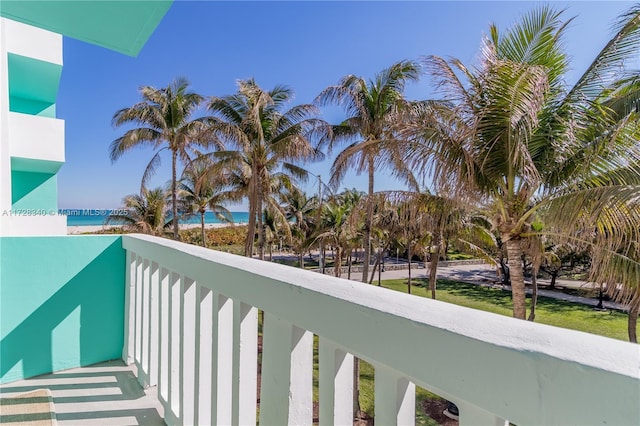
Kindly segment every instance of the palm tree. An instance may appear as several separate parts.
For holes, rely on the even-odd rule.
[[[213,143],[207,136],[204,119],[192,119],[193,114],[203,100],[202,96],[189,91],[189,82],[183,78],[177,78],[168,87],[159,89],[149,86],[144,86],[139,89],[142,100],[131,107],[121,109],[114,114],[112,122],[115,127],[130,124],[140,126],[126,131],[123,136],[113,141],[110,146],[110,158],[113,163],[130,149],[149,146],[156,151],[145,170],[142,180],[142,186],[145,186],[148,180],[160,165],[162,150],[171,151],[172,167],[171,187],[173,238],[178,240],[177,171],[178,159],[187,164],[190,158],[190,150],[197,146],[207,147]]]
[[[161,188],[157,188],[149,190],[143,187],[140,194],[127,195],[123,200],[123,207],[118,213],[110,215],[107,219],[107,224],[122,224],[125,230],[158,236],[165,235],[170,223],[167,219],[168,214],[167,203],[167,192]],[[125,213],[121,212],[124,209]]]
[[[570,235],[577,223],[604,224],[606,207],[623,206],[631,202],[637,193],[640,176],[638,165],[640,154],[636,141],[639,135],[635,111],[620,117],[603,103],[622,60],[635,53],[640,37],[640,7],[636,7],[623,17],[617,33],[603,49],[573,87],[566,87],[565,82],[568,60],[563,48],[563,37],[568,23],[561,20],[562,13],[543,5],[525,15],[521,21],[504,34],[492,25],[482,48],[480,64],[471,70],[455,59],[448,61],[433,55],[426,59],[426,64],[438,87],[445,91],[446,100],[419,103],[414,110],[421,120],[407,127],[402,135],[414,141],[407,145],[406,159],[411,167],[432,177],[436,184],[460,192],[473,190],[494,207],[493,222],[506,248],[513,295],[513,316],[522,319],[526,317],[524,278],[521,258],[523,253],[522,240],[534,235]],[[621,221],[640,223],[635,210],[633,215],[609,224],[607,239],[619,238]],[[536,214],[542,218],[545,227],[538,232],[530,226]]]
[[[304,257],[305,243],[309,235],[311,228],[311,224],[310,220],[316,207],[316,199],[309,196],[298,188],[293,187],[282,192],[280,195],[287,222],[293,221],[291,227],[292,241],[294,248],[298,253],[299,261],[299,267],[304,269]]]
[[[342,200],[339,196],[331,199],[323,205],[321,216],[321,223],[314,237],[315,240],[324,240],[329,241],[336,250],[334,258],[334,275],[340,278],[342,271],[342,259],[345,251],[349,249],[352,238],[353,232],[349,219],[353,206],[346,200]]]
[[[225,183],[219,174],[212,173],[205,163],[196,161],[192,163],[184,170],[181,178],[178,184],[178,196],[180,203],[184,206],[186,211],[200,215],[202,246],[206,248],[205,219],[205,213],[209,208],[220,221],[230,223],[234,221],[231,213],[223,204],[225,200],[225,193],[221,191]]]
[[[273,194],[297,181],[305,181],[308,176],[307,171],[295,163],[322,159],[322,153],[311,144],[313,139],[330,135],[330,128],[324,121],[317,118],[318,110],[312,105],[306,104],[295,106],[288,110],[283,111],[287,103],[292,100],[293,92],[285,86],[277,86],[269,92],[259,87],[254,79],[238,81],[238,93],[223,97],[213,97],[209,100],[208,108],[214,115],[209,122],[218,139],[233,145],[235,149],[216,152],[213,156],[223,169],[234,171],[245,185],[242,190],[249,201],[249,219],[245,252],[246,257],[252,255],[256,228],[258,232],[258,245],[260,258],[264,259],[265,238],[261,212],[266,204],[277,205]]]
[[[393,128],[397,123],[398,109],[404,102],[403,92],[407,82],[419,80],[420,68],[418,63],[411,61],[401,61],[380,72],[374,79],[368,82],[363,78],[352,75],[344,76],[338,85],[331,86],[323,90],[316,99],[316,103],[320,105],[337,104],[345,109],[347,117],[336,130],[334,141],[359,139],[348,146],[337,156],[332,166],[331,182],[334,187],[340,182],[349,168],[355,166],[357,173],[368,172],[368,197],[372,199],[374,192],[374,174],[381,145],[375,142],[394,140]],[[368,279],[373,216],[373,199],[368,204],[365,226],[364,247],[363,283]],[[397,155],[391,155],[391,164],[399,176],[406,177],[406,170]],[[396,152],[390,143],[386,149],[392,154]],[[333,142],[328,146],[331,151]]]

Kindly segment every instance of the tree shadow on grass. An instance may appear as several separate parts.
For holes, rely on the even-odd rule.
[[[445,291],[452,296],[461,297],[511,310],[512,308],[512,297],[510,288],[503,288],[503,286],[489,286],[484,284],[480,285],[445,279],[439,279],[437,282],[437,289],[441,291]],[[538,296],[537,305],[537,309],[543,310],[553,313],[568,313],[578,311],[589,313],[594,312],[593,307],[576,302],[568,301],[542,296]],[[422,279],[415,280],[417,286],[428,289],[428,280]],[[527,309],[529,309],[531,301],[531,295],[527,293]]]

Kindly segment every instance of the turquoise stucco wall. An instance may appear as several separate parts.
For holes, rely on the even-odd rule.
[[[125,255],[120,236],[66,236],[62,237],[1,237],[0,243],[0,384],[50,372],[87,365],[121,357],[123,342],[125,274]]]
[[[9,111],[55,118],[55,106],[62,69],[61,65],[9,53],[7,57],[9,85]]]
[[[55,0],[31,0],[27,1],[2,1],[0,16],[38,27],[130,55],[136,56],[170,7],[173,0],[83,1]]]
[[[36,209],[57,210],[57,177],[55,173],[45,173],[20,171],[12,170],[11,176],[12,192],[12,210],[29,209]]]

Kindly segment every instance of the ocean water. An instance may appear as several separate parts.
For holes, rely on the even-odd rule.
[[[117,212],[116,210],[83,209],[65,209],[60,210],[60,214],[66,214],[67,218],[67,226],[97,226],[105,224],[108,216],[112,213]],[[235,224],[248,223],[248,212],[231,212]],[[210,224],[221,223],[212,212],[205,212],[205,223]],[[186,220],[180,220],[181,224],[200,224],[200,216],[196,215]]]

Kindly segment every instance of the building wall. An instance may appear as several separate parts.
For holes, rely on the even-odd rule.
[[[120,236],[55,236],[51,237],[0,237],[0,361],[0,384],[47,373],[96,363],[121,357],[123,345],[124,325],[125,257]]]
[[[66,235],[66,217],[58,215],[56,174],[64,162],[64,121],[55,118],[55,105],[62,66],[62,36],[54,33],[4,18],[0,19],[0,235]]]

